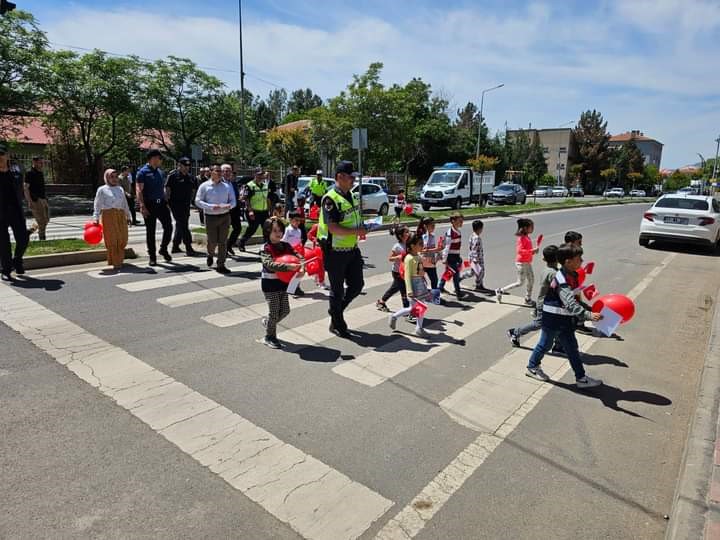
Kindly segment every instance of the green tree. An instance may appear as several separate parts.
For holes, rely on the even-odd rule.
[[[611,183],[617,179],[617,170],[614,168],[605,168],[599,173],[604,183],[603,191],[605,191],[610,187]]]
[[[239,104],[237,98],[223,92],[223,82],[200,69],[190,60],[171,56],[164,60],[159,60],[148,66],[141,90],[143,98],[143,123],[146,135],[160,145],[166,153],[176,158],[190,154],[192,145],[199,144],[206,146],[220,144],[240,131],[239,115],[236,108]]]
[[[12,11],[0,17],[0,137],[9,136],[14,131],[12,125],[18,123],[17,117],[36,113],[39,103],[38,88],[42,63],[45,57],[47,42],[45,35],[39,28],[33,16],[23,11]]]
[[[299,89],[292,92],[287,102],[287,115],[302,115],[322,105],[322,99],[316,93],[315,95],[309,87],[305,89]]]
[[[608,159],[608,149],[609,135],[607,131],[607,123],[603,119],[601,113],[595,110],[582,112],[579,122],[573,131],[575,140],[578,147],[579,161],[582,165],[583,181],[586,191],[593,192],[601,178],[600,172],[607,167]]]
[[[662,182],[658,167],[653,164],[649,164],[644,167],[643,174],[644,180],[644,184],[651,190]]]
[[[689,176],[683,173],[678,170],[676,170],[666,179],[664,189],[666,191],[675,191],[683,187],[686,187],[690,185],[691,179]]]
[[[318,162],[317,153],[311,134],[307,131],[303,129],[282,129],[274,128],[267,134],[266,139],[267,150],[273,157],[286,166],[298,165],[302,168],[307,169],[317,166]]]
[[[124,58],[109,57],[104,53],[97,50],[80,56],[73,52],[65,51],[50,53],[41,75],[41,96],[45,106],[44,123],[55,131],[72,133],[79,141],[85,157],[87,180],[95,187],[101,177],[105,159],[121,142],[137,141],[139,122],[136,91],[140,64],[136,57]]]
[[[533,189],[536,184],[548,170],[547,167],[547,163],[545,159],[543,149],[538,136],[535,136],[530,146],[528,156],[523,168],[525,175],[526,183],[528,188]]]

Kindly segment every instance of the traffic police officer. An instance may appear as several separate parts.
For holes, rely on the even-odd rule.
[[[358,245],[358,237],[366,232],[358,203],[351,192],[354,180],[352,162],[342,160],[337,167],[335,177],[336,186],[326,193],[321,202],[321,212],[318,227],[318,238],[323,250],[325,269],[329,278],[331,290],[329,302],[330,306],[329,313],[331,317],[330,331],[343,338],[351,337],[344,319],[344,311],[351,301],[360,294],[364,286],[363,273],[363,260]]]
[[[163,233],[159,253],[167,263],[173,260],[167,248],[171,242],[173,229],[171,217],[167,202],[163,176],[159,168],[162,160],[162,153],[156,149],[152,149],[147,154],[147,164],[137,172],[136,181],[137,198],[140,210],[144,218],[146,229],[146,240],[150,266],[157,266],[155,237],[157,220],[159,220],[163,229]]]
[[[260,166],[255,171],[254,179],[246,185],[246,189],[247,197],[246,202],[247,206],[248,226],[239,243],[239,249],[244,252],[247,240],[250,239],[269,216],[270,203],[269,198],[269,188],[266,182],[267,172],[266,174]]]
[[[192,247],[192,239],[189,224],[190,209],[196,189],[195,178],[189,173],[191,162],[189,158],[181,157],[177,164],[177,168],[170,173],[166,181],[165,187],[170,209],[175,221],[175,229],[172,244],[172,253],[179,253],[181,242],[185,245],[187,256],[193,256],[197,254]]]
[[[310,192],[312,197],[311,204],[318,204],[326,193],[327,191],[327,186],[323,177],[323,170],[316,170],[316,176],[311,179],[309,183],[307,188]]]

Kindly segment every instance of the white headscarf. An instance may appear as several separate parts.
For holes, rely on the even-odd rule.
[[[110,185],[109,182],[109,181],[111,174],[117,172],[115,169],[107,169],[104,174],[104,180],[105,184]]]

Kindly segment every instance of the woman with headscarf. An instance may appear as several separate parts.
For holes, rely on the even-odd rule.
[[[128,241],[128,226],[131,221],[131,214],[123,188],[119,184],[118,173],[113,169],[107,169],[104,174],[105,185],[99,187],[95,196],[93,218],[96,224],[102,221],[104,241],[106,247],[108,264],[117,270],[122,267],[126,248]]]

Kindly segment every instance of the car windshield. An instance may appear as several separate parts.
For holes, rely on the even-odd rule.
[[[536,191],[545,191],[549,189],[549,186],[538,186],[536,189]]]
[[[664,197],[656,202],[655,207],[658,208],[666,208],[690,210],[707,211],[709,208],[707,201],[699,199],[693,199],[674,197]]]
[[[513,191],[513,186],[511,185],[500,185],[495,188],[497,192],[498,191]]]
[[[427,183],[429,185],[455,185],[460,177],[461,173],[462,172],[435,171],[437,172],[433,172]]]

